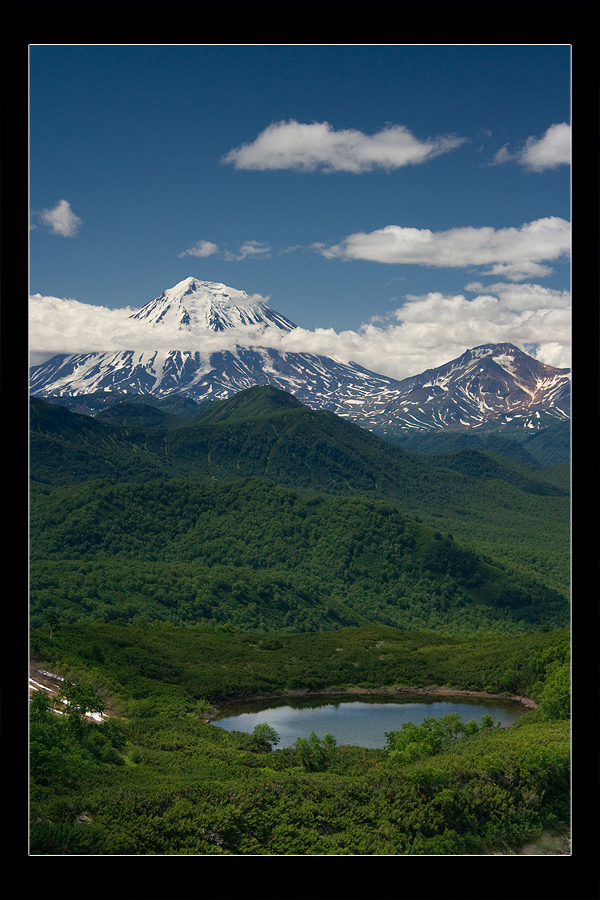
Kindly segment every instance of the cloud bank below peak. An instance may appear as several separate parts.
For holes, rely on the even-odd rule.
[[[55,354],[130,350],[198,350],[209,353],[232,349],[236,345],[248,347],[269,347],[279,351],[324,355],[346,363],[355,362],[372,371],[399,379],[414,375],[455,358],[466,350],[485,343],[513,343],[544,363],[563,368],[570,367],[571,315],[570,292],[547,288],[535,283],[519,284],[500,282],[487,286],[472,281],[461,294],[444,294],[435,290],[423,295],[407,295],[403,304],[384,315],[364,322],[358,330],[336,331],[332,328],[306,329],[300,326],[288,332],[276,328],[240,327],[221,332],[196,332],[180,328],[148,326],[132,317],[136,310],[131,308],[113,309],[37,294],[30,297],[30,338],[31,364],[37,364]]]

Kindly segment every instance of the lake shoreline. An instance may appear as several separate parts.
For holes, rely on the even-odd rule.
[[[213,711],[203,714],[203,718],[207,721],[213,720],[221,714],[228,706],[282,699],[357,696],[376,696],[397,697],[408,696],[446,699],[464,697],[484,700],[517,702],[529,709],[536,709],[539,705],[530,698],[521,695],[454,688],[450,686],[408,686],[390,685],[377,687],[348,686],[344,687],[326,687],[318,689],[301,688],[297,689],[287,689],[263,694],[229,696],[211,704]]]

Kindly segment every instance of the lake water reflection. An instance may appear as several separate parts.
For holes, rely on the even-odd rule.
[[[499,721],[503,727],[509,726],[527,710],[520,703],[508,701],[490,701],[463,699],[425,699],[421,696],[415,699],[380,697],[362,697],[359,701],[353,696],[295,701],[270,702],[268,707],[258,704],[249,704],[227,707],[222,718],[215,719],[214,724],[226,730],[252,733],[257,724],[266,723],[273,727],[279,736],[278,748],[291,747],[299,737],[306,738],[314,731],[321,739],[328,733],[332,734],[339,745],[349,744],[371,748],[383,748],[386,744],[385,731],[401,731],[403,723],[412,722],[418,725],[427,717],[440,718],[449,713],[457,713],[464,723],[474,718],[479,724],[486,714],[491,715],[495,726]]]

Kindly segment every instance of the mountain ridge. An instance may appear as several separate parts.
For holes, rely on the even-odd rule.
[[[101,391],[166,398],[179,395],[200,402],[226,399],[252,386],[270,384],[297,397],[300,402],[315,409],[327,409],[387,438],[417,432],[504,429],[513,431],[542,429],[549,422],[570,420],[570,370],[545,365],[509,343],[479,345],[444,364],[405,379],[396,379],[372,371],[353,362],[345,363],[323,355],[282,349],[282,338],[298,327],[267,304],[265,300],[215,282],[203,282],[190,276],[157,297],[129,317],[148,325],[148,341],[154,341],[158,349],[133,349],[57,355],[30,370],[30,393],[42,397],[76,397]],[[166,349],[163,345],[173,333],[189,335],[190,349]],[[227,346],[215,349],[214,339],[217,334],[228,340]]]
[[[531,414],[541,420],[542,415],[564,421],[570,418],[570,369],[559,369],[539,362],[509,342],[486,344],[470,349],[455,359],[400,382],[399,396],[388,410],[392,414],[401,408],[405,415],[402,420],[406,423],[413,418],[413,427],[424,426],[428,430],[438,427],[454,430],[461,426],[487,426],[490,422],[506,424],[524,416],[523,427],[532,427]]]

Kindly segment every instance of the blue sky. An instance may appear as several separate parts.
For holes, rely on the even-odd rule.
[[[50,334],[48,298],[67,299],[60,315],[82,316],[88,305],[110,310],[138,308],[189,275],[259,294],[303,329],[307,347],[401,377],[445,361],[477,343],[508,339],[553,365],[570,365],[570,45],[31,45],[30,50],[30,294],[39,295],[32,306],[30,347],[48,355],[59,347],[59,334]],[[65,330],[56,314],[56,331]]]

